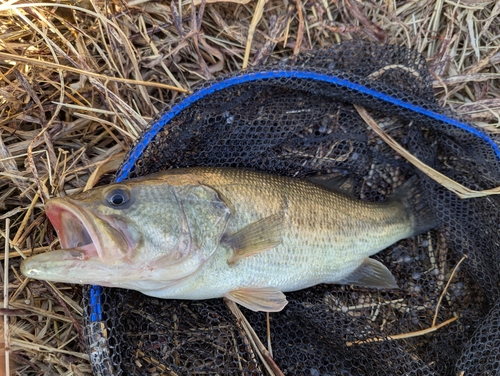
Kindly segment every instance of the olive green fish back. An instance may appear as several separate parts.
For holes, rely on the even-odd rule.
[[[337,45],[330,49],[306,53],[294,59],[216,79],[201,86],[192,95],[180,98],[154,121],[126,158],[116,179],[121,180],[172,168],[192,166],[222,166],[251,168],[294,177],[305,177],[318,174],[337,174],[349,176],[353,195],[363,200],[383,201],[413,175],[418,175],[425,195],[441,224],[436,230],[397,243],[374,257],[389,267],[400,288],[388,291],[345,286],[321,285],[302,291],[286,294],[290,304],[281,312],[271,314],[270,335],[274,360],[283,373],[289,375],[345,375],[392,374],[445,375],[497,373],[500,369],[500,331],[499,327],[500,293],[500,202],[497,196],[463,200],[426,177],[394,152],[361,119],[353,105],[363,106],[388,133],[415,156],[444,174],[473,189],[487,189],[500,185],[500,153],[493,136],[481,132],[440,107],[434,98],[430,76],[423,57],[401,47],[354,41]],[[151,298],[129,290],[86,288],[85,332],[94,370],[97,375],[170,375],[209,374],[260,375],[266,372],[247,334],[221,299],[206,301],[176,301]],[[262,341],[267,345],[266,314],[241,309]],[[445,286],[464,254],[468,257],[457,270],[444,294]],[[448,322],[425,335],[405,336]]]

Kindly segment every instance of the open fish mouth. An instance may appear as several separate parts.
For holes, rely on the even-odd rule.
[[[60,240],[60,245],[63,250],[72,250],[75,257],[78,252],[84,253],[79,257],[90,258],[102,256],[102,247],[93,222],[85,211],[79,208],[67,201],[62,201],[54,199],[48,202],[46,208],[46,214],[56,231]]]
[[[102,254],[102,249],[95,226],[91,220],[91,216],[68,200],[52,199],[46,205],[46,214],[56,231],[60,240],[61,249],[36,255],[25,260],[21,264],[21,271],[25,276],[38,279],[44,279],[56,282],[70,282],[89,283],[95,280],[99,273],[98,268],[101,263],[99,255]]]
[[[36,255],[24,260],[21,265],[21,272],[28,277],[48,280],[56,282],[98,284],[111,286],[113,280],[129,277],[119,267],[124,263],[113,263],[126,257],[131,248],[126,236],[118,227],[118,223],[113,219],[95,215],[67,197],[63,199],[56,198],[49,201],[46,205],[46,214],[56,231],[60,240],[61,249]]]

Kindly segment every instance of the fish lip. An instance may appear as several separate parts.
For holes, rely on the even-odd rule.
[[[66,197],[64,200],[56,198],[48,201],[45,207],[46,214],[56,231],[60,240],[61,249],[77,249],[84,252],[88,258],[96,257],[102,257],[103,250],[98,237],[97,230],[94,224],[86,210],[72,203],[72,200]]]

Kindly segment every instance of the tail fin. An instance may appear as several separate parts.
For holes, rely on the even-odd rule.
[[[412,236],[420,234],[433,228],[438,225],[438,221],[427,201],[426,195],[418,181],[417,175],[413,177],[403,184],[395,193],[391,198],[392,200],[399,201],[405,208],[411,220],[412,226]]]

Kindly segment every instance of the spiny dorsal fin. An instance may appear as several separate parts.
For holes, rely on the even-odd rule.
[[[310,176],[305,179],[320,186],[329,190],[342,193],[354,197],[355,195],[354,190],[355,182],[353,178],[345,175],[333,174],[327,174],[321,175]]]
[[[224,295],[225,297],[253,311],[278,312],[282,310],[288,303],[284,294],[280,290],[271,287],[259,288],[246,287],[231,291]]]
[[[221,243],[227,245],[232,248],[233,254],[228,261],[230,265],[234,264],[241,259],[247,257],[269,250],[277,246],[281,243],[282,232],[284,219],[283,215],[276,214],[259,220],[248,225],[230,236],[223,236]]]
[[[391,272],[379,261],[369,258],[365,258],[363,262],[356,270],[346,277],[336,282],[339,284],[352,284],[358,286],[377,288],[396,288],[398,287],[395,279]]]

